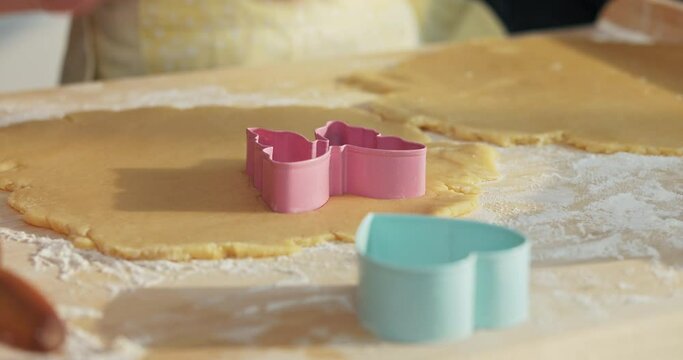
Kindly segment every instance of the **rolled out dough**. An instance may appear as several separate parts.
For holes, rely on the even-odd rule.
[[[387,119],[408,123],[457,138],[468,140],[483,140],[500,145],[562,143],[590,151],[608,153],[623,151],[646,154],[683,155],[683,47],[660,45],[603,44],[575,38],[538,36],[507,40],[491,40],[451,46],[420,54],[392,68],[379,72],[354,74],[343,81],[383,95],[369,107]]]
[[[10,205],[22,213],[26,222],[65,234],[81,247],[93,247],[106,254],[133,259],[166,259],[183,261],[188,259],[283,255],[325,240],[351,240],[359,220],[369,211],[430,213],[455,216],[467,213],[475,207],[479,182],[496,178],[495,151],[486,145],[430,143],[428,154],[427,194],[421,198],[402,200],[380,200],[348,196],[334,197],[322,208],[314,212],[292,215],[271,212],[249,183],[244,171],[245,127],[255,126],[296,131],[311,137],[314,129],[333,119],[376,129],[384,133],[424,142],[430,141],[420,130],[413,126],[382,122],[375,116],[358,110],[293,107],[250,109],[214,107],[185,110],[153,108],[119,112],[95,112],[70,115],[62,119],[21,124],[0,129],[0,188],[12,192],[9,198]]]

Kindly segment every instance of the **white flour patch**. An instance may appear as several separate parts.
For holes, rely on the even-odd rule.
[[[645,258],[662,261],[666,264],[678,267],[683,266],[683,257],[665,257],[683,249],[683,193],[679,182],[683,179],[683,158],[649,156],[621,153],[610,155],[589,154],[555,146],[546,146],[531,149],[524,147],[501,149],[501,171],[506,174],[505,180],[484,185],[482,208],[474,217],[519,229],[529,236],[533,244],[533,259],[539,263],[567,263],[610,259]]]
[[[254,324],[243,326],[239,328],[233,328],[221,333],[215,335],[216,338],[226,340],[233,343],[239,343],[246,344],[251,343],[257,338],[270,329],[275,323],[266,321],[258,324]]]
[[[204,106],[224,106],[257,107],[303,105],[326,107],[336,107],[348,105],[354,100],[358,100],[358,96],[345,97],[341,96],[331,98],[314,91],[304,91],[294,96],[286,96],[275,93],[241,93],[231,92],[222,87],[216,86],[205,86],[186,89],[174,89],[147,91],[129,91],[119,92],[112,90],[105,91],[96,85],[75,87],[71,91],[84,93],[101,91],[102,95],[91,102],[75,101],[64,95],[53,95],[46,100],[0,100],[0,127],[27,121],[52,119],[62,117],[70,113],[87,111],[102,110],[120,111],[124,110],[147,107],[166,106],[182,109]]]
[[[75,327],[69,327],[69,333],[65,348],[65,358],[72,360],[111,360],[134,359],[140,359],[145,355],[146,351],[138,344],[126,338],[120,337],[114,339],[109,344],[105,344],[100,338],[90,333]]]
[[[92,308],[78,306],[64,305],[57,305],[57,311],[62,319],[81,319],[83,318],[98,319],[102,318],[102,313],[100,310]]]
[[[264,291],[277,287],[311,284],[310,274],[320,265],[319,256],[326,253],[334,253],[335,263],[326,266],[334,266],[337,270],[346,272],[355,271],[355,251],[352,245],[327,243],[313,248],[306,249],[292,256],[286,256],[260,260],[250,259],[196,260],[188,262],[154,261],[130,261],[107,256],[93,250],[83,250],[75,248],[69,241],[63,239],[36,235],[0,227],[0,240],[21,242],[33,245],[37,248],[31,256],[31,260],[37,270],[57,269],[59,279],[66,281],[77,280],[78,275],[90,272],[102,273],[110,276],[112,281],[108,283],[113,296],[122,291],[144,287],[148,287],[198,274],[219,273],[258,277],[285,275],[283,279],[272,285],[263,288]]]
[[[620,306],[651,303],[683,295],[679,288],[679,270],[683,265],[683,189],[680,184],[683,177],[683,158],[646,156],[624,153],[609,155],[590,154],[558,146],[520,147],[499,149],[501,156],[500,164],[504,179],[484,185],[481,201],[482,208],[471,217],[518,229],[529,237],[532,243],[532,257],[535,265],[544,267],[533,272],[532,285],[540,289],[548,289],[555,302],[579,305],[591,318],[604,319],[609,318],[611,311]],[[649,272],[659,285],[658,296],[642,294],[628,282],[634,274],[624,273],[619,280],[601,278],[595,273],[572,273],[571,277],[560,278],[553,266],[592,262],[611,262],[626,259],[643,259],[650,262]],[[557,315],[538,307],[535,311],[539,314],[533,321],[539,324],[556,326]]]
[[[313,306],[322,304],[325,305],[340,306],[350,312],[355,311],[350,296],[346,295],[314,295],[302,299],[286,300],[268,303],[265,307],[265,312],[276,312],[291,308],[294,308],[304,306]]]
[[[30,257],[37,270],[57,270],[60,280],[80,286],[102,286],[108,289],[112,299],[123,292],[159,285],[199,274],[212,275],[223,273],[244,277],[262,278],[268,276],[278,276],[282,279],[270,285],[245,289],[246,293],[266,293],[282,288],[308,286],[313,284],[316,270],[324,266],[346,277],[356,271],[356,255],[353,245],[328,243],[312,248],[305,249],[296,255],[262,260],[246,259],[232,259],[178,263],[167,261],[129,261],[106,256],[94,251],[77,249],[67,240],[36,235],[0,227],[0,242],[15,241],[33,245],[36,249]],[[236,318],[253,318],[255,323],[245,328],[228,328],[215,333],[216,338],[237,343],[254,343],[278,322],[262,320],[283,311],[303,306],[340,309],[344,311],[353,311],[351,295],[321,294],[314,293],[301,299],[283,300],[274,299],[260,307],[246,307],[232,315]],[[112,359],[137,359],[144,355],[144,346],[163,338],[163,334],[147,334],[129,338],[119,337],[112,343],[105,343],[99,336],[74,326],[69,326],[69,335],[64,354],[64,358],[105,360]],[[90,319],[99,320],[104,316],[100,310],[90,308],[59,304],[56,309],[65,320]],[[111,279],[103,284],[85,284],[78,277],[94,272],[107,274]],[[227,299],[218,297],[200,300],[194,305],[199,309],[206,307],[222,307],[221,303]],[[320,259],[335,259],[332,263]]]

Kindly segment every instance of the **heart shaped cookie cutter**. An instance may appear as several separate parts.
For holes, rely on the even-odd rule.
[[[495,329],[516,325],[528,319],[529,299],[530,246],[522,234],[506,228],[473,221],[421,216],[390,214],[370,214],[361,222],[356,235],[356,245],[359,256],[358,317],[365,327],[382,339],[403,342],[423,342],[465,339],[477,328]]]
[[[276,131],[260,128],[248,128],[246,132],[247,140],[246,172],[253,186],[259,190],[264,201],[276,212],[294,213],[314,210],[320,208],[328,201],[330,196],[347,194],[382,199],[398,199],[419,197],[425,194],[426,172],[426,147],[422,144],[408,141],[392,136],[384,136],[372,129],[351,126],[339,121],[330,121],[325,126],[315,130],[316,140],[310,141],[300,134],[287,131]]]

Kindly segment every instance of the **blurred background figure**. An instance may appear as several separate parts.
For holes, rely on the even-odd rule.
[[[503,26],[485,4],[476,0],[309,0],[287,1],[242,0],[116,0],[104,2],[91,16],[75,20],[70,42],[71,46],[64,78],[65,82],[208,68],[220,66],[240,66],[338,57],[346,55],[414,49],[424,41],[439,41],[489,36],[502,36],[505,32]]]
[[[76,20],[73,25],[68,62],[73,65],[66,69],[65,81],[76,81],[95,78],[108,78],[229,66],[261,65],[271,63],[327,58],[353,54],[411,49],[419,45],[419,36],[413,10],[408,0],[299,0],[295,1],[267,0],[113,0],[104,3],[90,16]]]
[[[303,0],[296,1],[220,0],[189,1],[181,0],[116,0],[103,4],[93,16],[94,20],[77,26],[89,28],[81,31],[93,33],[92,44],[85,44],[85,49],[75,49],[78,54],[90,51],[89,57],[96,59],[95,72],[86,74],[86,78],[103,78],[231,65],[247,65],[332,57],[351,54],[409,49],[424,43],[467,40],[475,38],[504,36],[506,33],[589,23],[593,21],[606,0]],[[84,74],[73,73],[66,80],[81,81]],[[122,29],[117,25],[125,21],[128,25]],[[88,36],[77,36],[71,40],[80,39]]]
[[[0,13],[34,10],[66,11],[74,14],[65,58],[62,50],[51,56],[59,62],[64,58],[61,81],[66,83],[227,66],[245,66],[281,62],[327,58],[366,53],[408,50],[429,43],[504,36],[511,32],[592,23],[605,0],[262,0],[0,0]],[[3,22],[12,23],[13,15],[4,15],[0,20],[0,60],[10,51],[3,38],[19,37],[16,22],[3,28]],[[38,61],[49,62],[43,44],[64,43],[63,38],[50,40],[50,36],[64,38],[64,32],[52,30],[40,40]],[[4,77],[7,66],[0,61],[0,76]],[[23,73],[13,68],[12,73]]]

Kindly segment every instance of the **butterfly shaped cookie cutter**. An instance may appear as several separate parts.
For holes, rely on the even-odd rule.
[[[422,216],[391,214],[370,214],[361,222],[356,235],[356,245],[359,256],[358,315],[362,324],[377,336],[386,340],[402,342],[423,342],[453,340],[466,338],[477,328],[492,329],[510,327],[528,319],[529,305],[530,246],[524,235],[507,228],[473,221]]]
[[[310,141],[300,134],[287,131],[276,131],[260,128],[248,128],[246,132],[247,140],[246,172],[253,186],[261,192],[262,199],[276,212],[294,213],[314,210],[323,206],[331,196],[348,194],[381,199],[398,199],[419,197],[425,194],[426,172],[426,148],[423,144],[412,142],[393,136],[385,136],[372,129],[350,126],[340,121],[330,121],[325,126],[315,130],[316,140]]]

